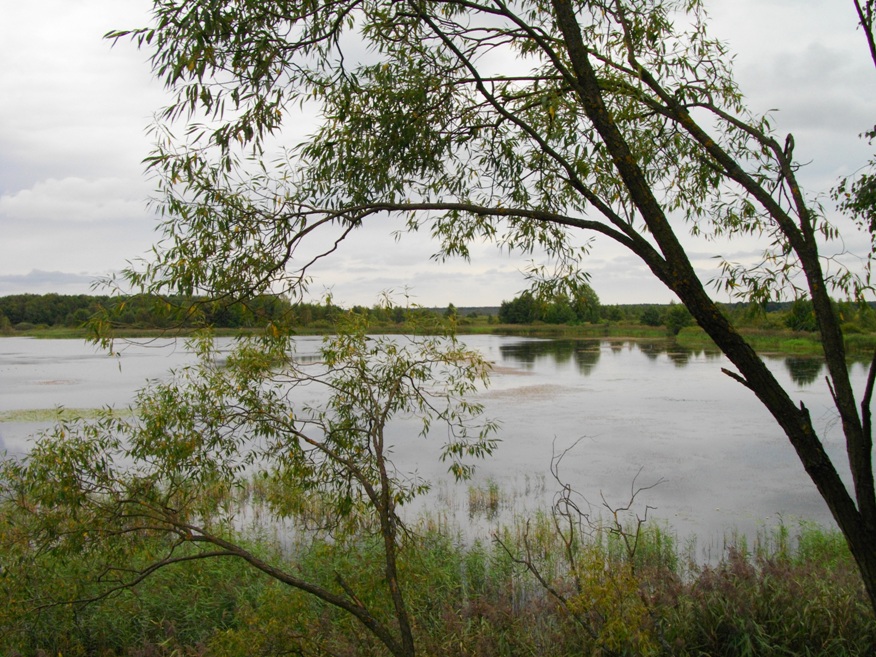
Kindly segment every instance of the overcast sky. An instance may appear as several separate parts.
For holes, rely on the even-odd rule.
[[[126,42],[112,48],[101,36],[111,29],[145,25],[151,3],[146,0],[0,0],[0,281],[0,295],[30,292],[88,293],[92,280],[123,268],[129,260],[145,255],[155,239],[154,222],[145,207],[151,189],[140,162],[151,148],[145,129],[164,98],[162,89],[152,79],[145,55]],[[713,33],[728,42],[736,57],[737,78],[753,110],[780,109],[775,115],[780,132],[794,132],[799,160],[810,162],[802,174],[810,192],[827,192],[838,177],[855,171],[867,161],[868,150],[857,135],[876,124],[876,74],[850,0],[714,0],[708,3]],[[429,263],[434,246],[421,236],[405,236],[396,244],[387,227],[357,235],[317,273],[313,294],[330,288],[339,304],[373,304],[383,290],[410,288],[415,300],[424,305],[495,305],[518,294],[526,285],[521,272],[526,259],[504,255],[492,248],[476,252],[472,262]],[[599,243],[587,263],[593,286],[604,303],[668,302],[673,296],[630,256]],[[704,244],[694,247],[696,264],[707,271],[714,263]],[[866,249],[866,240],[847,234],[846,247]],[[740,256],[757,249],[754,244],[740,245]]]

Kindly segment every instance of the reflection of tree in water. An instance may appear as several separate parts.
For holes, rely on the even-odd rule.
[[[529,369],[540,359],[545,359],[558,364],[566,364],[574,361],[579,371],[585,375],[589,374],[599,362],[602,346],[606,345],[614,353],[619,353],[625,349],[636,349],[652,361],[665,354],[677,367],[685,367],[693,357],[721,358],[721,353],[708,351],[701,348],[693,349],[683,346],[672,340],[616,340],[528,340],[500,345],[500,350],[503,359]]]
[[[697,357],[702,357],[709,361],[720,361],[724,357],[722,352],[721,352],[716,348],[712,349],[703,349],[696,352]]]
[[[503,360],[509,360],[528,368],[532,367],[537,360],[547,359],[558,364],[565,364],[574,361],[581,373],[589,374],[598,362],[600,355],[600,342],[585,340],[533,340],[500,345],[500,350]]]
[[[601,351],[599,343],[586,342],[581,344],[575,353],[579,371],[585,374],[589,374],[599,361]]]
[[[500,352],[504,361],[511,361],[528,369],[541,357],[545,357],[552,343],[548,341],[531,341],[530,340],[500,345]]]
[[[667,355],[677,367],[683,367],[689,364],[692,359],[704,359],[708,361],[720,360],[723,356],[721,351],[705,349],[701,347],[697,348],[687,347],[676,342],[668,344],[667,351]]]
[[[624,348],[628,346],[629,342],[622,340],[609,340],[609,347],[613,353],[620,353]]]
[[[788,357],[784,359],[784,363],[791,376],[792,380],[799,386],[809,386],[818,378],[824,363],[819,359],[815,358]]]
[[[639,351],[651,360],[655,360],[663,353],[667,350],[667,342],[638,342]]]
[[[639,351],[651,360],[655,360],[660,356],[665,354],[677,367],[683,367],[688,365],[693,358],[704,358],[708,360],[720,360],[722,356],[721,352],[716,349],[707,349],[702,347],[692,348],[681,344],[674,340],[659,340],[655,341],[641,341],[637,343]]]
[[[691,359],[692,353],[690,349],[687,349],[676,344],[672,346],[672,348],[667,350],[667,357],[674,363],[676,367],[683,367],[687,365]]]

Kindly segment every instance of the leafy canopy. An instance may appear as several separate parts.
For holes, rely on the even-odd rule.
[[[655,222],[686,222],[687,231],[703,237],[758,235],[768,244],[759,263],[724,262],[716,282],[742,297],[763,300],[779,296],[787,284],[802,293],[794,251],[808,238],[837,236],[816,205],[807,204],[794,178],[793,143],[782,144],[772,135],[768,118],[750,115],[730,74],[728,50],[708,35],[703,4],[696,0],[578,2],[571,5],[602,100],[652,198],[643,203],[581,94],[580,76],[553,2],[425,1],[237,2],[156,2],[154,27],[110,33],[113,39],[131,36],[152,52],[154,72],[176,96],[163,113],[149,165],[158,178],[164,237],[152,261],[127,273],[134,283],[148,288],[236,296],[268,289],[298,290],[312,261],[330,251],[359,224],[388,212],[405,215],[409,230],[428,229],[438,243],[437,258],[469,255],[470,244],[484,240],[524,253],[547,251],[551,265],[531,265],[535,283],[581,284],[580,260],[588,245],[572,227],[607,236],[635,252],[671,288],[674,253]],[[827,281],[846,292],[858,293],[865,285],[840,267]],[[292,145],[284,133],[312,114],[318,116],[311,135]],[[316,253],[301,245],[316,233],[327,233]],[[186,122],[185,139],[177,139],[167,126]]]
[[[472,245],[486,240],[514,252],[548,257],[529,272],[544,298],[576,290],[587,280],[580,262],[594,234],[627,248],[665,284],[737,369],[725,371],[759,398],[785,433],[848,540],[876,610],[876,510],[870,405],[876,384],[876,358],[863,394],[856,394],[849,376],[842,329],[829,295],[867,298],[872,249],[854,255],[864,266],[854,273],[832,256],[827,245],[841,235],[800,184],[793,136],[777,137],[767,118],[749,113],[731,76],[728,51],[708,34],[701,0],[344,0],[258,3],[254,0],[155,1],[153,27],[108,35],[116,39],[130,36],[151,50],[154,70],[176,96],[163,115],[150,165],[158,180],[163,237],[151,262],[127,272],[128,281],[148,292],[202,292],[219,298],[245,296],[268,289],[301,292],[311,262],[330,253],[357,227],[391,213],[405,218],[409,230],[428,230],[437,244],[436,257],[469,256]],[[740,298],[761,302],[785,296],[809,300],[825,358],[830,388],[845,439],[851,483],[840,477],[805,407],[797,403],[720,311],[694,265],[686,234],[704,241],[720,265],[711,283]],[[836,197],[872,235],[868,177]],[[764,244],[760,257],[735,261],[721,249],[743,235]],[[303,112],[318,116],[311,134],[296,144],[285,141]],[[872,3],[856,3],[861,25],[872,44]],[[172,136],[177,121],[186,125],[183,139]],[[688,320],[679,308],[678,324]]]
[[[228,353],[219,353],[209,334],[193,344],[199,359],[164,382],[155,382],[139,394],[136,411],[124,416],[108,411],[95,421],[66,421],[39,439],[25,458],[0,460],[2,491],[0,544],[3,548],[4,586],[17,614],[57,605],[98,600],[118,594],[164,568],[205,558],[230,557],[352,614],[395,654],[411,654],[398,647],[411,639],[395,561],[398,553],[409,541],[398,509],[427,490],[430,484],[393,462],[392,451],[398,440],[441,439],[440,455],[456,478],[468,478],[474,460],[491,454],[496,445],[495,423],[483,417],[481,406],[470,398],[477,387],[485,383],[488,367],[481,357],[448,337],[367,337],[365,320],[352,314],[340,323],[337,336],[326,337],[316,359],[290,356],[295,344],[282,337],[242,340]],[[241,512],[248,504],[298,545],[325,540],[342,545],[371,534],[383,540],[385,595],[395,603],[401,638],[361,601],[339,573],[335,585],[326,584],[299,562],[295,551],[268,559],[241,540]],[[81,567],[64,586],[16,590],[32,570],[53,578],[52,564],[68,559]],[[255,486],[261,491],[261,499],[245,495]],[[410,435],[388,431],[399,423]]]

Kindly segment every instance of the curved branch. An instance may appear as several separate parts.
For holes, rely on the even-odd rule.
[[[238,557],[263,573],[291,587],[312,595],[329,604],[349,613],[378,638],[393,655],[406,655],[406,652],[388,628],[371,613],[358,598],[338,595],[320,586],[294,576],[287,572],[269,564],[245,549],[220,537],[213,535],[198,527],[189,525],[180,525],[191,533],[190,541],[209,543],[222,548],[231,556]]]
[[[606,217],[616,228],[626,236],[628,242],[627,246],[637,253],[648,253],[646,261],[657,263],[659,256],[650,244],[622,218],[615,212],[579,178],[573,166],[545,140],[541,134],[516,114],[507,110],[488,89],[477,68],[430,16],[418,10],[421,20],[426,23],[469,72],[479,92],[496,111],[506,120],[517,126],[566,172],[566,181]],[[567,79],[572,76],[565,68],[560,59],[548,42],[547,38],[517,16],[504,3],[496,2],[502,11],[495,12],[511,20],[531,38],[537,42],[545,54]]]
[[[876,64],[876,39],[874,39],[874,8],[876,8],[876,2],[873,0],[864,0],[864,4],[859,0],[853,0],[857,14],[859,18],[859,24],[864,31],[872,61]]]

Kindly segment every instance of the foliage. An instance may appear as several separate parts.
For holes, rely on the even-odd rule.
[[[876,65],[876,37],[874,37],[874,18],[876,18],[876,2],[873,0],[854,0],[854,5],[858,15],[859,20],[859,24],[866,38],[872,60]]]
[[[811,332],[817,330],[817,324],[813,308],[810,301],[801,299],[794,302],[784,321],[786,326],[790,329],[796,331],[807,331]]]
[[[0,296],[0,317],[5,316],[16,329],[21,330],[28,325],[79,327],[91,321],[111,314],[116,327],[155,328],[183,327],[190,328],[207,324],[220,328],[261,327],[268,321],[277,321],[290,312],[289,302],[275,295],[262,295],[232,303],[189,297],[158,297],[150,295],[123,295],[115,297],[86,295],[34,294]]]
[[[366,337],[366,321],[351,313],[338,325],[338,334],[325,339],[319,363],[301,363],[290,357],[295,345],[285,334],[240,341],[232,352],[220,358],[209,334],[192,342],[199,359],[167,381],[154,383],[140,393],[132,417],[105,412],[95,421],[64,421],[37,441],[24,460],[5,459],[0,470],[4,502],[3,533],[4,572],[62,582],[64,586],[26,588],[11,598],[17,611],[52,609],[64,603],[115,599],[162,570],[215,557],[237,561],[342,611],[393,654],[413,654],[413,640],[397,559],[408,543],[397,511],[429,487],[414,474],[398,470],[391,459],[394,438],[387,431],[391,422],[401,423],[410,440],[426,438],[436,422],[444,426],[440,457],[458,479],[470,475],[473,460],[493,452],[495,424],[481,417],[481,408],[468,397],[487,378],[487,363],[449,337]],[[374,538],[375,564],[385,585],[361,590],[341,563],[331,580],[320,580],[309,564],[279,555],[268,561],[237,539],[234,493],[253,477],[264,483],[264,504],[270,517],[299,541],[331,541],[340,554]],[[54,565],[75,564],[70,573],[52,572]]]
[[[599,299],[594,289],[588,284],[583,284],[577,286],[573,291],[570,298],[570,304],[574,311],[576,319],[583,322],[596,322],[600,320],[602,311],[602,307]]]
[[[245,299],[274,290],[299,298],[313,262],[329,255],[361,225],[399,216],[410,231],[425,230],[437,241],[436,258],[470,257],[471,245],[486,241],[535,259],[528,272],[540,299],[572,292],[588,280],[582,264],[593,235],[613,241],[638,258],[673,293],[733,365],[725,371],[757,396],[784,432],[848,540],[876,609],[876,508],[870,411],[873,384],[856,393],[849,375],[841,324],[829,294],[860,300],[870,293],[869,268],[873,250],[852,254],[865,265],[860,273],[823,259],[825,245],[844,237],[798,179],[793,135],[776,135],[769,118],[749,112],[731,75],[729,50],[710,36],[701,0],[613,0],[587,3],[558,0],[506,3],[351,0],[265,4],[249,0],[156,0],[151,26],[108,34],[111,39],[132,38],[150,53],[154,73],[174,95],[155,129],[156,149],[147,161],[158,185],[161,238],[153,259],[126,271],[127,282],[146,293],[204,295],[214,299]],[[681,244],[685,232],[711,249],[721,268],[711,283],[737,298],[759,304],[788,297],[811,300],[851,472],[848,482],[840,476],[805,408],[796,402],[721,311],[690,259],[697,248]],[[296,123],[298,110],[318,115],[318,124],[302,142],[284,150],[283,128]],[[756,237],[766,248],[755,262],[733,261],[734,237]],[[872,37],[872,5],[858,3],[860,23]]]
[[[687,308],[679,304],[671,304],[667,310],[663,320],[668,330],[672,335],[676,335],[685,327],[693,324],[693,318]]]
[[[576,575],[593,596],[571,594],[577,612],[587,605],[595,620],[602,616],[601,639],[594,640],[515,565],[500,545],[463,544],[449,532],[429,528],[428,518],[409,527],[418,548],[401,552],[400,561],[421,656],[456,654],[493,657],[535,653],[556,655],[662,654],[654,646],[669,645],[662,653],[681,657],[707,654],[732,656],[805,654],[868,656],[876,645],[876,624],[841,534],[803,525],[795,538],[785,527],[763,535],[748,549],[737,543],[712,565],[696,565],[679,553],[670,536],[647,526],[641,534],[635,562],[610,534],[582,535],[580,568],[575,572],[564,568],[563,547],[549,519],[544,515],[518,519],[501,534],[513,550],[524,550],[524,533],[531,549],[557,588],[572,592]],[[197,560],[160,571],[133,590],[91,605],[54,607],[19,618],[14,603],[0,611],[0,651],[11,656],[111,654],[129,657],[187,655],[246,657],[286,654],[380,655],[363,629],[325,605],[232,559]],[[349,576],[348,583],[368,597],[382,586],[377,537],[363,535],[361,540],[337,546],[332,540],[298,541],[281,547],[271,535],[262,531],[234,539],[267,560],[295,559],[319,581],[331,582],[339,570]],[[52,577],[41,577],[33,571],[11,570],[2,581],[4,593],[33,595],[66,584],[68,576],[88,569],[87,555],[46,553],[40,562]],[[155,547],[143,541],[139,548],[146,553]]]
[[[653,307],[648,307],[643,312],[640,318],[641,322],[649,326],[657,326],[662,325],[663,319],[659,311]]]
[[[500,307],[498,318],[500,322],[512,324],[531,324],[539,318],[540,312],[536,298],[529,292],[525,292],[511,301],[503,301]]]
[[[562,324],[580,322],[596,322],[600,319],[601,306],[597,295],[590,285],[585,283],[575,286],[570,293],[555,292],[551,296],[539,298],[529,291],[524,292],[510,301],[502,301],[498,315],[501,322],[511,324],[529,324],[540,321],[550,324]]]

